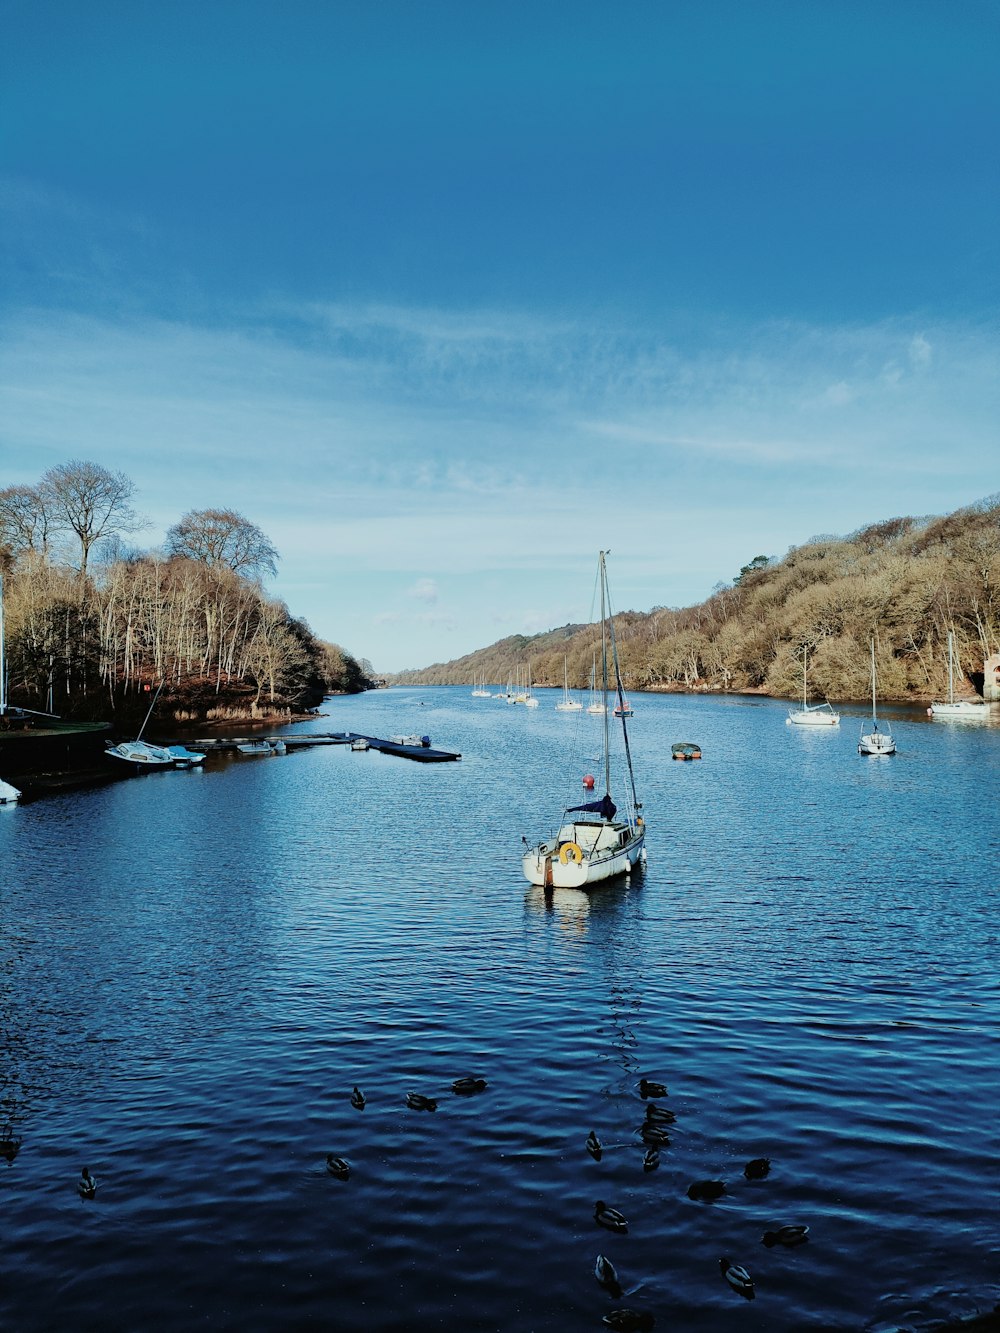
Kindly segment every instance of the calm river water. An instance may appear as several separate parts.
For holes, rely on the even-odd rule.
[[[1000,726],[948,724],[890,710],[900,753],[874,760],[855,753],[862,709],[824,735],[785,726],[783,705],[768,700],[635,696],[631,738],[648,828],[646,873],[587,895],[531,889],[520,875],[520,841],[549,831],[595,761],[594,720],[555,712],[552,690],[535,713],[453,689],[400,688],[328,702],[311,731],[422,732],[464,759],[436,766],[330,746],[264,759],[209,758],[203,771],[159,773],[0,811],[0,1116],[21,1150],[0,1165],[4,1236],[0,1266],[0,1327],[13,1330],[344,1329],[589,1330],[617,1305],[652,1311],[658,1330],[924,1330],[1000,1300],[1000,1005],[998,957]],[[657,1171],[642,1171],[640,1076],[664,1080],[677,1120]],[[720,1276],[723,1254],[751,1270],[757,1299],[745,1302]],[[807,1223],[809,1242],[794,1249],[761,1245],[764,1229]],[[614,1261],[626,1294],[615,1301],[593,1277],[599,1251]],[[725,1180],[727,1193],[713,1205],[689,1201],[687,1185],[703,1177]],[[626,1214],[630,1233],[615,1236],[594,1223],[597,1198]],[[451,1081],[469,1073],[489,1080],[480,1096],[454,1096]],[[702,762],[671,763],[671,742],[700,741]],[[742,1167],[758,1155],[772,1160],[768,1178],[748,1183]],[[82,1201],[75,1185],[85,1164],[99,1181],[95,1199]],[[326,1173],[328,1152],[350,1159],[349,1181]],[[408,1110],[408,1091],[438,1098],[436,1112]],[[584,1148],[591,1129],[606,1145],[599,1163]],[[360,1112],[349,1101],[355,1084],[368,1096]]]

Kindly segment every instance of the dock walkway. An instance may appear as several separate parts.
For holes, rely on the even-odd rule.
[[[371,749],[421,762],[444,762],[461,759],[461,754],[421,745],[410,745],[360,733],[347,732],[343,733],[310,733],[298,735],[283,733],[270,734],[256,733],[251,736],[238,736],[219,738],[192,739],[184,742],[192,748],[211,753],[234,751],[239,745],[255,740],[266,740],[273,744],[281,740],[288,751],[324,745],[349,745],[354,739],[365,739]]]

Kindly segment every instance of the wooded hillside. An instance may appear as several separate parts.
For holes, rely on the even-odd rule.
[[[730,585],[720,585],[706,601],[688,608],[617,613],[614,622],[626,688],[761,692],[791,698],[801,690],[803,650],[808,651],[810,694],[848,701],[864,699],[870,690],[869,639],[875,638],[880,698],[923,701],[947,688],[947,630],[954,629],[964,688],[981,689],[983,660],[1000,646],[1000,494],[943,517],[889,519],[845,537],[816,537],[779,559],[757,556],[747,563]],[[509,638],[460,659],[392,678],[426,684],[471,683],[485,674],[486,682],[503,686],[530,658],[533,683],[561,686],[565,654],[571,688],[585,688],[600,638],[598,626],[568,626],[538,636]]]

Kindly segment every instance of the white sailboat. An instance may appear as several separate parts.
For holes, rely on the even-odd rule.
[[[789,709],[785,725],[813,726],[837,726],[840,721],[840,714],[834,710],[828,701],[820,704],[809,705],[807,699],[807,649],[803,648],[803,703],[801,709]]]
[[[2,574],[0,574],[0,717],[5,716],[7,709],[6,680],[6,665],[4,645],[3,600],[3,587]],[[0,804],[14,804],[19,800],[21,793],[18,789],[5,781],[0,780]]]
[[[954,632],[948,631],[948,676],[949,684],[947,701],[933,701],[927,712],[933,717],[977,719],[986,719],[989,714],[989,705],[981,698],[955,700],[954,691]]]
[[[523,872],[530,883],[543,887],[584,889],[615,876],[629,873],[638,862],[645,860],[645,828],[636,794],[625,717],[617,719],[621,729],[627,782],[623,777],[623,793],[618,797],[625,809],[622,815],[611,794],[610,720],[607,699],[609,688],[609,655],[613,676],[613,687],[620,703],[624,699],[619,668],[607,584],[606,551],[599,552],[599,577],[601,598],[604,791],[602,798],[566,808],[557,834],[529,847],[526,838],[522,861]]]
[[[876,684],[875,645],[873,637],[871,643],[872,718],[869,731],[863,725],[858,747],[859,754],[875,756],[890,755],[896,753],[896,744],[889,727],[885,725],[880,731],[876,710]]]
[[[562,700],[555,705],[557,711],[582,711],[583,706],[581,702],[573,698],[570,694],[568,687],[568,659],[564,654],[564,688]]]
[[[590,714],[601,714],[607,712],[607,704],[606,700],[597,687],[596,656],[595,651],[590,680],[590,699],[586,711]]]
[[[527,667],[527,688],[525,697],[523,701],[526,707],[531,708],[539,708],[539,700],[532,694],[531,681],[531,665],[529,660]]]
[[[162,680],[154,696],[135,741],[123,741],[113,745],[108,745],[105,752],[108,757],[124,761],[140,768],[149,769],[174,767],[175,758],[166,747],[158,746],[142,741],[141,737],[155,706],[163,686]]]
[[[485,672],[483,672],[481,677],[474,678],[474,687],[471,693],[471,697],[476,698],[491,698],[491,692],[485,688]]]

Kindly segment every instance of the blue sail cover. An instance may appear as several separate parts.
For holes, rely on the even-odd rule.
[[[580,812],[591,812],[600,814],[606,820],[612,820],[618,809],[611,799],[610,794],[606,793],[599,801],[584,804],[568,808],[567,813]]]

